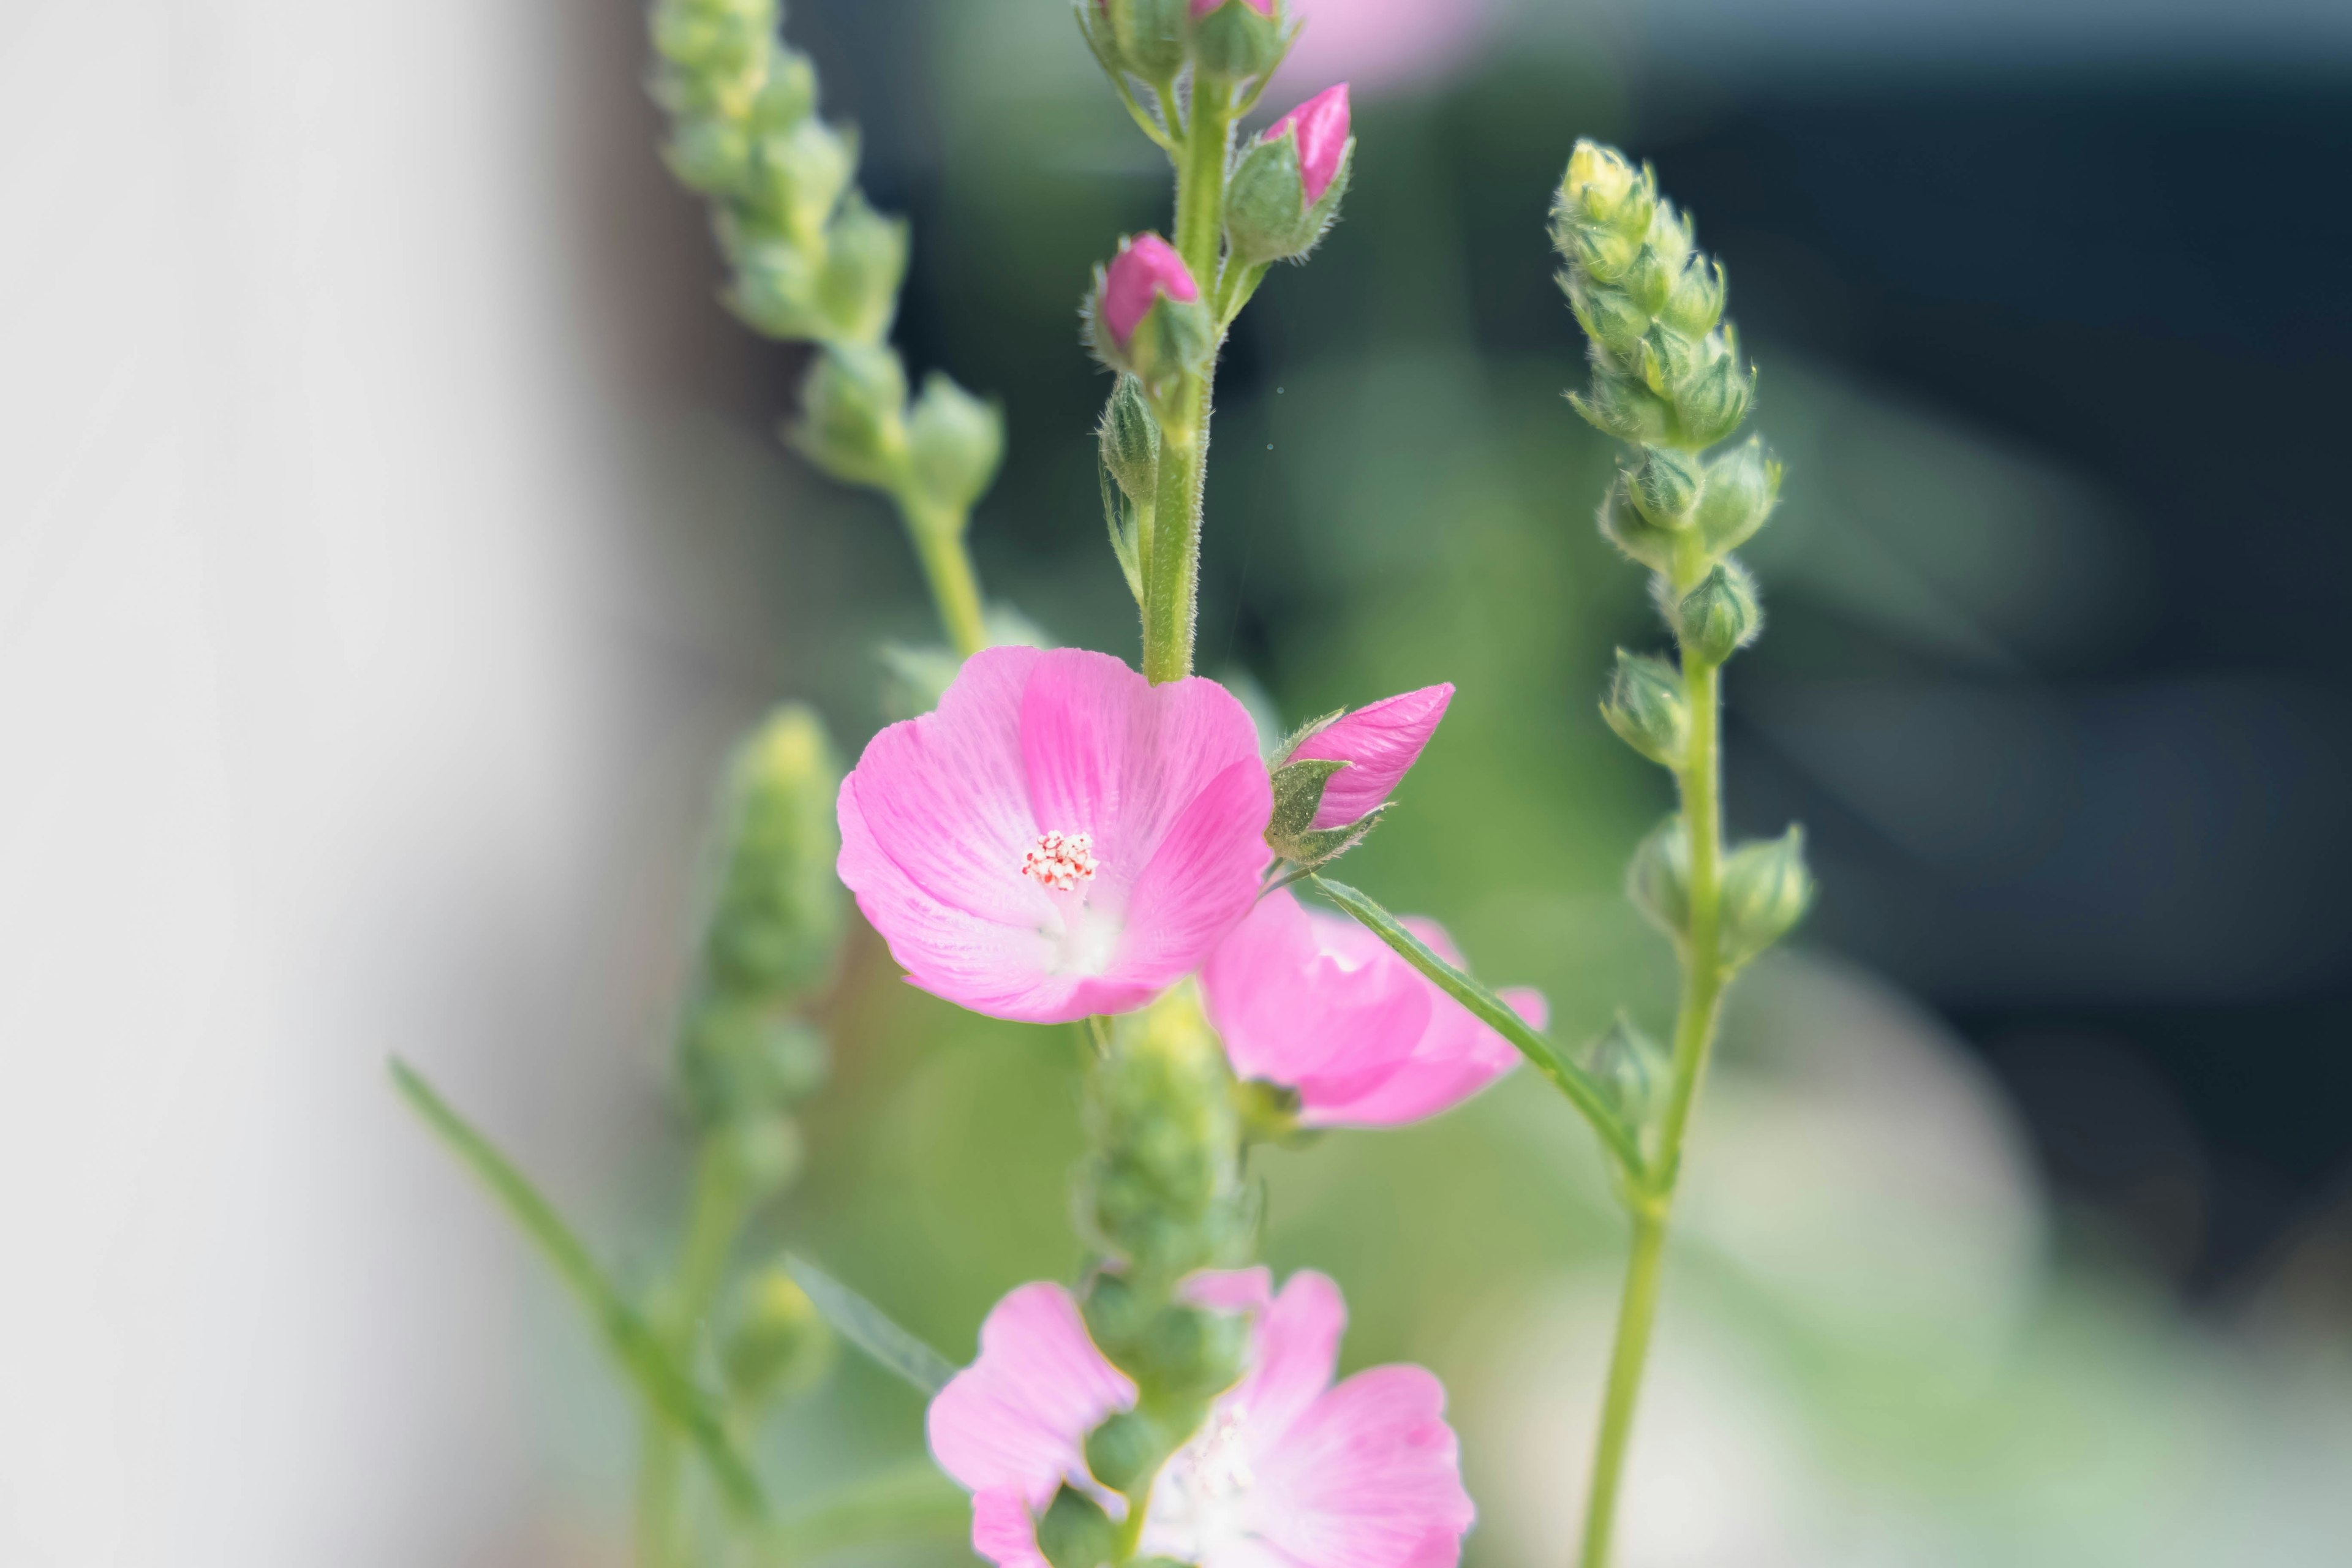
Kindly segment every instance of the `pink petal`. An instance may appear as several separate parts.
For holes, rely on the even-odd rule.
[[[1306,910],[1286,889],[1266,895],[1219,946],[1201,973],[1204,1005],[1238,1076],[1282,1084],[1298,1091],[1305,1109],[1366,1094],[1409,1058],[1428,1026],[1433,990],[1374,938],[1369,946],[1356,941],[1357,922]]]
[[[1198,1271],[1186,1279],[1179,1290],[1182,1299],[1192,1305],[1227,1312],[1263,1311],[1272,1303],[1271,1273],[1264,1265],[1240,1269]]]
[[[1199,298],[1198,287],[1180,254],[1159,235],[1147,233],[1126,242],[1107,268],[1101,299],[1102,320],[1115,342],[1124,346],[1160,295],[1187,303]]]
[[[1291,1563],[1320,1568],[1448,1568],[1476,1513],[1460,1480],[1457,1441],[1444,1419],[1444,1393],[1436,1377],[1418,1366],[1387,1366],[1359,1373],[1317,1399],[1289,1427],[1281,1440],[1257,1454],[1255,1481],[1246,1501],[1249,1527]]]
[[[1330,779],[1312,826],[1318,829],[1355,822],[1385,802],[1417,759],[1445,711],[1455,688],[1446,683],[1394,696],[1349,713],[1300,744],[1292,760],[1332,759],[1349,763]]]
[[[1004,1568],[1047,1568],[1047,1563],[1037,1544],[1034,1520],[1019,1489],[1009,1487],[986,1489],[973,1496],[971,1544],[976,1554]]]
[[[1343,82],[1303,102],[1277,120],[1265,134],[1270,141],[1295,127],[1302,181],[1308,204],[1321,200],[1335,177],[1349,135],[1350,118],[1348,84]]]
[[[1320,1272],[1303,1270],[1293,1274],[1261,1319],[1254,1337],[1252,1370],[1235,1388],[1219,1401],[1220,1411],[1230,1407],[1243,1413],[1252,1446],[1265,1452],[1284,1443],[1294,1424],[1330,1385],[1348,1318],[1344,1300],[1335,1281]]]
[[[1136,1385],[1109,1363],[1094,1345],[1068,1290],[1048,1281],[1020,1287],[999,1301],[981,1328],[979,1357],[934,1397],[926,1418],[931,1455],[948,1474],[977,1495],[1004,1489],[1032,1510],[1044,1508],[1066,1479],[1087,1479],[1082,1447],[1085,1435],[1113,1412],[1134,1406]],[[1001,1563],[1009,1562],[981,1546],[982,1520],[976,1507],[974,1545]]]
[[[1454,1108],[1515,1068],[1524,1060],[1517,1048],[1449,997],[1438,994],[1432,1028],[1413,1055],[1381,1084],[1351,1100],[1319,1105],[1307,1123],[1319,1126],[1387,1127],[1410,1123]],[[1543,1028],[1549,1014],[1543,994],[1528,988],[1505,988],[1497,993],[1503,1001],[1534,1027]]]
[[[1262,872],[1271,856],[1263,837],[1272,808],[1271,788],[1266,770],[1254,752],[1228,765],[1203,787],[1168,832],[1130,892],[1126,939],[1117,968],[1104,978],[1156,991],[1198,968],[1229,932],[1251,912]]]

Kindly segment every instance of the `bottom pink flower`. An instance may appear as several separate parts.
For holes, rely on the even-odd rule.
[[[1202,1432],[1168,1461],[1150,1491],[1138,1552],[1212,1568],[1453,1568],[1475,1511],[1460,1481],[1457,1439],[1444,1419],[1444,1387],[1423,1368],[1401,1365],[1374,1368],[1331,1385],[1346,1310],[1336,1284],[1320,1273],[1298,1272],[1275,1298],[1262,1268],[1196,1276],[1193,1295],[1202,1305],[1256,1313],[1250,1371],[1213,1405]],[[1045,1568],[1034,1521],[1066,1481],[1093,1496],[1118,1519],[1125,1501],[1095,1483],[1082,1456],[1085,1435],[1111,1413],[1134,1405],[1136,1386],[1095,1348],[1067,1290],[1038,1282],[1010,1292],[982,1324],[980,1356],[934,1399],[927,1417],[931,1451],[942,1468],[973,1493],[973,1549],[1003,1568]]]
[[[1436,1114],[1466,1100],[1518,1065],[1519,1052],[1356,921],[1305,906],[1286,889],[1266,895],[1222,943],[1200,975],[1205,1006],[1239,1077],[1280,1084],[1299,1093],[1298,1121],[1306,1127],[1395,1126]],[[1462,955],[1436,922],[1408,916],[1405,927],[1442,956],[1459,966]],[[1542,994],[1514,987],[1498,994],[1524,1020],[1541,1029],[1549,1014]]]

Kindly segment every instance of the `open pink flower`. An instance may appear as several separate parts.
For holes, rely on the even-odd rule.
[[[886,729],[871,742],[839,792],[840,876],[914,984],[980,1014],[1029,1022],[1061,1022],[1135,1009],[1195,968],[1250,908],[1268,853],[1262,837],[1271,811],[1271,790],[1249,713],[1218,684],[1197,677],[1154,687],[1114,657],[1082,650],[997,647],[968,658],[934,712]]]
[[[1145,233],[1124,243],[1106,271],[1102,292],[1102,319],[1115,342],[1124,348],[1132,339],[1136,330],[1161,295],[1182,303],[1198,300],[1199,289],[1180,254],[1158,234]]]
[[[1296,132],[1302,185],[1308,205],[1321,200],[1337,174],[1349,136],[1350,114],[1348,85],[1343,81],[1298,105],[1276,121],[1265,134],[1265,141],[1276,141],[1286,132]]]
[[[1445,711],[1455,688],[1449,682],[1385,699],[1349,713],[1307,739],[1290,754],[1290,761],[1324,759],[1348,762],[1329,781],[1311,826],[1319,829],[1353,823],[1381,805],[1417,760]]]
[[[1354,920],[1305,907],[1285,889],[1267,895],[1222,944],[1201,974],[1203,1005],[1238,1076],[1288,1087],[1299,1094],[1302,1126],[1394,1126],[1436,1114],[1473,1096],[1518,1063],[1519,1052]],[[1533,990],[1512,989],[1499,994],[1523,1019],[1540,1028],[1549,1016],[1544,997]],[[1409,917],[1402,922],[1432,949],[1458,965],[1461,956],[1441,926]]]
[[[1256,1314],[1250,1371],[1213,1405],[1202,1431],[1167,1462],[1150,1493],[1138,1552],[1208,1568],[1451,1568],[1475,1511],[1460,1481],[1457,1439],[1444,1419],[1444,1387],[1423,1368],[1398,1364],[1369,1370],[1331,1386],[1347,1312],[1336,1285],[1322,1274],[1298,1272],[1270,1300],[1270,1278],[1263,1268],[1196,1276],[1192,1295],[1202,1305]],[[1034,1521],[1066,1480],[1088,1492],[1121,1519],[1125,1501],[1094,1483],[1082,1456],[1084,1436],[1111,1412],[1133,1406],[1137,1390],[1091,1343],[1075,1303],[1058,1285],[1032,1283],[1009,1293],[982,1325],[980,1357],[933,1400],[927,1421],[931,1451],[944,1470],[973,1492],[973,1549],[1003,1568],[1045,1568]]]

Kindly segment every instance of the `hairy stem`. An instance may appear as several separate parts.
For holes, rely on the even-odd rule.
[[[902,490],[896,500],[923,568],[946,637],[960,657],[968,658],[988,646],[981,591],[966,543],[967,516],[930,509]]]
[[[679,1363],[690,1366],[703,1323],[722,1280],[746,1209],[740,1182],[715,1140],[706,1140],[698,1160],[688,1227],[676,1274],[665,1294],[656,1325],[664,1345]],[[684,1448],[675,1430],[655,1412],[647,1411],[641,1447],[637,1494],[637,1550],[640,1568],[672,1568],[691,1560],[682,1501]]]
[[[1582,1568],[1608,1568],[1626,1451],[1656,1313],[1664,1248],[1680,1174],[1683,1142],[1710,1056],[1727,974],[1719,933],[1721,847],[1718,668],[1685,654],[1683,675],[1691,723],[1687,757],[1677,779],[1689,837],[1689,925],[1682,954],[1684,977],[1675,1034],[1671,1084],[1655,1155],[1629,1194],[1634,1216],[1633,1241],[1594,1459],[1581,1560]]]

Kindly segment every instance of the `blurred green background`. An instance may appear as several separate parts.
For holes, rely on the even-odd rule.
[[[1219,385],[1201,659],[1288,721],[1443,679],[1461,694],[1350,881],[1448,925],[1488,981],[1541,985],[1562,1038],[1590,1037],[1622,1004],[1655,1029],[1671,1011],[1669,957],[1617,896],[1623,858],[1666,803],[1664,780],[1607,735],[1592,705],[1612,647],[1659,643],[1640,581],[1590,525],[1612,456],[1558,396],[1581,374],[1540,222],[1569,145],[1594,134],[1650,158],[1731,269],[1733,307],[1764,374],[1755,424],[1790,465],[1782,512],[1752,552],[1773,626],[1731,678],[1730,817],[1746,833],[1808,821],[1827,893],[1808,941],[1742,983],[1698,1133],[1656,1371],[1633,1459],[1625,1565],[2335,1563],[2352,1537],[2352,1226],[2345,1212],[2344,763],[2338,461],[2348,320],[2323,181],[2352,131],[2340,70],[2085,53],[2076,34],[1958,27],[1937,7],[1873,49],[1815,5],[1778,32],[1717,7],[1467,6],[1412,60],[1381,54],[1378,28],[1428,25],[1412,7],[1325,5],[1318,26],[1360,30],[1357,174],[1342,225],[1307,268],[1277,272],[1239,328]],[[903,347],[1006,403],[1013,454],[973,531],[987,590],[1060,641],[1134,656],[1134,616],[1102,536],[1089,427],[1108,384],[1077,346],[1076,304],[1118,234],[1166,223],[1167,184],[1053,0],[798,0],[789,29],[866,137],[867,189],[917,223]],[[1435,1124],[1264,1155],[1273,1264],[1334,1273],[1354,1312],[1346,1363],[1418,1359],[1446,1377],[1481,1517],[1473,1563],[1559,1562],[1572,1536],[1622,1236],[1588,1136],[1525,1074]],[[882,504],[828,487],[775,443],[799,362],[726,321],[698,208],[662,182],[620,5],[606,33],[596,260],[633,289],[629,333],[657,392],[636,426],[657,534],[639,563],[710,710],[694,721],[703,755],[778,695],[815,700],[851,752],[890,714],[877,649],[933,637],[912,562]],[[813,1109],[811,1173],[771,1227],[960,1361],[987,1305],[1013,1284],[1075,1270],[1066,1182],[1077,1152],[1075,1037],[973,1019],[911,991],[861,930],[835,1009],[836,1081]],[[551,1287],[536,1304],[553,1533],[597,1561],[626,1493],[629,1413]],[[807,1496],[919,1450],[919,1402],[854,1358],[771,1435],[778,1473]],[[678,1175],[649,1070],[640,1142],[600,1175],[604,1226],[651,1260]],[[684,902],[685,867],[645,904],[648,951]],[[874,1557],[958,1561],[954,1544]],[[1269,111],[1324,84],[1293,76]]]

